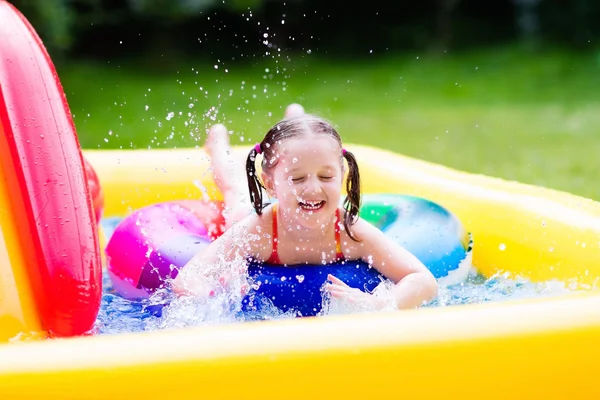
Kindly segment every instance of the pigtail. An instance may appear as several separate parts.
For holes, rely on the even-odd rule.
[[[258,215],[262,215],[263,205],[263,192],[262,190],[264,187],[258,178],[256,172],[256,168],[255,163],[257,154],[259,154],[257,147],[260,148],[260,144],[251,149],[248,155],[246,162],[246,169],[250,199],[254,209]]]
[[[343,206],[346,211],[344,218],[344,227],[349,236],[355,241],[359,241],[350,230],[350,226],[354,224],[358,219],[361,202],[361,185],[358,165],[355,157],[350,151],[343,150],[343,156],[346,160],[349,168],[346,185],[347,196],[344,201]]]

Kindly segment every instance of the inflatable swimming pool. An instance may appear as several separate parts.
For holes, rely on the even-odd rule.
[[[410,397],[458,396],[462,398],[547,397],[566,395],[591,399],[597,390],[589,374],[597,357],[596,341],[600,331],[600,297],[594,292],[534,300],[375,314],[352,315],[300,320],[270,321],[32,343],[0,347],[0,394],[23,391],[48,398],[103,398],[113,396],[196,398],[199,393],[218,398],[301,398],[326,394],[352,398],[396,394],[395,386],[384,384],[403,376],[403,393]],[[459,172],[369,147],[348,145],[362,162],[367,193],[385,184],[388,191],[432,196],[462,218],[473,237],[473,263],[485,275],[506,271],[536,280],[551,278],[592,284],[598,277],[598,243],[590,240],[600,234],[600,225],[593,225],[600,214],[600,204],[563,193]],[[218,200],[210,174],[201,179],[202,191],[192,183],[208,168],[207,158],[199,148],[174,150],[88,151],[84,154],[96,170],[104,190],[106,216],[124,215],[155,202],[197,198],[202,192]],[[139,380],[176,382],[169,385],[131,385]],[[269,385],[258,391],[250,389],[258,381],[268,376]],[[505,262],[502,252],[512,252],[516,263]],[[299,388],[289,382],[295,377],[304,377]],[[554,251],[545,250],[540,241],[556,247]],[[564,213],[579,217],[568,223]],[[85,391],[90,387],[102,387],[102,391]],[[247,149],[235,148],[241,157]],[[386,161],[369,164],[369,159]],[[399,176],[394,171],[410,171]]]
[[[30,340],[0,345],[0,399],[91,399],[124,398],[165,399],[227,398],[264,399],[324,397],[355,398],[393,396],[416,398],[598,398],[598,388],[593,376],[600,351],[596,343],[600,333],[600,296],[593,291],[533,300],[395,312],[222,325],[139,333],[45,340],[21,334],[49,329],[43,315],[56,315],[74,323],[62,336],[78,335],[97,311],[100,255],[90,197],[86,193],[84,167],[63,97],[43,48],[26,22],[8,3],[0,0],[0,86],[3,95],[0,173],[0,330],[5,338]],[[486,277],[502,271],[537,281],[554,279],[573,284],[594,286],[600,276],[600,203],[564,193],[457,171],[367,146],[348,144],[359,160],[366,193],[406,194],[430,199],[453,212],[473,236],[473,264]],[[83,152],[97,173],[104,192],[105,216],[122,216],[153,203],[202,198],[220,200],[201,149],[92,151]],[[43,212],[30,206],[45,187],[58,199],[65,195],[68,213],[55,208]],[[6,107],[7,89],[33,97],[46,85],[51,94],[34,107],[18,102]],[[27,171],[37,171],[39,165],[59,168],[66,180],[33,177],[31,187],[22,178]],[[64,302],[45,304],[54,314],[40,314],[35,298],[41,293],[55,293]],[[32,158],[7,150],[16,133],[25,148],[37,149]],[[52,109],[41,121],[32,121],[32,111]],[[19,83],[29,83],[14,91],[13,72],[21,72]],[[83,309],[82,315],[58,312],[64,304],[68,311]],[[15,162],[14,154],[22,155],[33,164]],[[241,147],[234,150],[242,158],[248,149]],[[61,222],[76,230],[61,232]],[[41,138],[29,147],[28,138]],[[52,243],[48,250],[38,242]],[[66,253],[69,263],[59,262]],[[33,61],[38,69],[26,69]]]

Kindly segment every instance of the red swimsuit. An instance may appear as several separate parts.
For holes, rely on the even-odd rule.
[[[278,265],[282,265],[281,261],[278,254],[278,241],[277,218],[277,203],[272,206],[273,223],[272,234],[273,238],[272,249],[272,253],[270,257],[267,261],[268,264]],[[335,233],[336,249],[336,262],[344,259],[341,244],[341,233],[340,226],[339,209],[336,209]]]

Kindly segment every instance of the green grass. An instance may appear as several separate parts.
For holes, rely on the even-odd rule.
[[[600,200],[600,187],[595,180],[600,150],[600,67],[594,57],[556,52],[531,55],[512,49],[498,49],[493,51],[435,58],[415,55],[340,61],[305,55],[288,55],[290,59],[266,57],[254,63],[222,63],[202,61],[182,63],[177,70],[144,69],[132,63],[114,64],[71,63],[58,69],[75,121],[82,146],[86,148],[145,148],[194,146],[203,143],[205,129],[215,122],[224,122],[235,132],[234,143],[256,142],[282,114],[283,108],[291,101],[302,103],[307,109],[334,121],[346,142],[370,144],[459,169],[563,190]]]

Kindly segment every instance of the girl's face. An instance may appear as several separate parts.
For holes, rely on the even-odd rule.
[[[274,168],[263,174],[263,179],[269,195],[278,199],[280,209],[284,218],[293,225],[310,229],[325,227],[332,222],[333,215],[340,202],[343,173],[340,144],[333,138],[325,135],[314,135],[310,134],[296,137],[281,142],[275,150],[275,154],[278,159]]]

